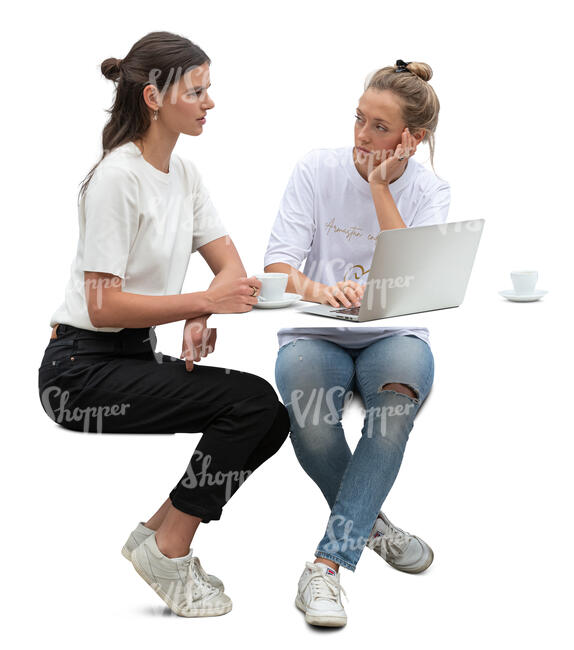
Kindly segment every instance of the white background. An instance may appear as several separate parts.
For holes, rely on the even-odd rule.
[[[11,647],[54,646],[65,648],[269,646],[293,647],[302,642],[341,647],[354,645],[457,648],[566,646],[572,572],[570,375],[571,334],[565,306],[571,297],[572,189],[572,65],[570,23],[560,2],[299,2],[279,3],[164,2],[20,3],[3,15],[2,28],[3,304],[2,595]],[[37,391],[37,370],[50,334],[49,319],[62,300],[77,241],[76,197],[80,182],[101,154],[101,135],[115,87],[98,71],[102,59],[125,56],[135,41],[154,30],[174,31],[198,43],[211,58],[212,96],[216,105],[200,138],[181,136],[175,151],[196,163],[250,273],[258,272],[277,205],[296,160],[312,148],[352,145],[354,111],[367,73],[400,59],[430,63],[441,107],[434,168],[453,188],[449,221],[484,217],[487,221],[465,305],[433,321],[431,339],[436,365],[434,390],[417,419],[398,479],[383,508],[396,524],[424,537],[435,550],[435,563],[419,576],[398,573],[366,549],[355,574],[342,570],[349,623],[342,631],[324,632],[309,628],[293,604],[297,580],[323,533],[329,511],[319,491],[299,466],[289,441],[233,498],[220,521],[201,527],[192,547],[208,571],[224,579],[234,610],[224,617],[191,620],[165,615],[166,607],[119,554],[127,533],[159,506],[186,466],[198,436],[94,436],[72,433],[51,422],[42,410]],[[259,318],[218,325],[218,348],[207,363],[255,372],[272,381],[277,345],[275,327]],[[535,267],[548,294],[540,304],[506,304],[496,292],[509,287],[510,270]],[[159,350],[179,356],[182,323],[158,327]],[[210,272],[198,254],[192,260],[184,291],[199,290],[208,285]],[[359,438],[360,406],[355,403],[343,419],[352,445]],[[423,163],[429,158],[425,147],[415,155]],[[425,324],[424,317],[412,316],[411,325]]]

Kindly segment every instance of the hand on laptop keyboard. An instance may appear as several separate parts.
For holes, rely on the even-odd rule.
[[[358,283],[350,280],[345,281],[341,281],[332,286],[323,286],[320,294],[319,299],[322,304],[326,304],[336,308],[348,308],[353,309],[359,307],[365,289],[364,285]]]

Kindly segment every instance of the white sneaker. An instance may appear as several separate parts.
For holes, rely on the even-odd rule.
[[[419,573],[427,569],[433,561],[434,557],[433,551],[425,541],[393,525],[384,513],[380,512],[367,542],[367,546],[381,556],[393,568],[409,573]]]
[[[149,584],[176,615],[187,617],[216,616],[224,614],[230,611],[232,607],[232,603],[229,597],[220,589],[214,587],[204,579],[197,569],[197,564],[193,561],[192,550],[185,556],[180,558],[169,558],[162,554],[157,545],[154,535],[150,535],[131,552],[131,561],[138,574]]]
[[[346,626],[347,618],[341,600],[341,591],[345,593],[340,583],[339,575],[334,569],[323,563],[316,563],[306,562],[306,567],[298,583],[298,591],[295,603],[298,609],[304,612],[306,622],[312,625],[334,627]]]
[[[122,555],[127,559],[131,561],[131,554],[135,548],[147,538],[155,532],[155,531],[145,526],[143,522],[139,522],[137,527],[131,532],[127,540],[121,550]],[[214,575],[207,574],[201,565],[199,558],[193,555],[192,561],[196,563],[197,570],[204,580],[206,580],[214,587],[224,591],[224,586],[222,581]]]

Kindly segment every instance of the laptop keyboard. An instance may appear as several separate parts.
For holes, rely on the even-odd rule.
[[[359,313],[360,307],[352,307],[350,308],[343,308],[331,310],[335,312],[348,315],[358,315]]]

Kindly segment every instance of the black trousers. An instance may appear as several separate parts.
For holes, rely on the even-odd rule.
[[[224,505],[247,477],[280,448],[289,433],[289,418],[286,408],[280,403],[273,387],[265,380],[250,373],[196,364],[191,372],[186,371],[184,361],[155,351],[155,328],[127,328],[117,332],[95,332],[61,324],[57,330],[58,339],[50,339],[38,371],[40,400],[45,411],[51,419],[67,429],[93,433],[150,433],[203,432],[184,474],[169,495],[173,506],[188,514],[200,517],[203,522],[219,519]]]

